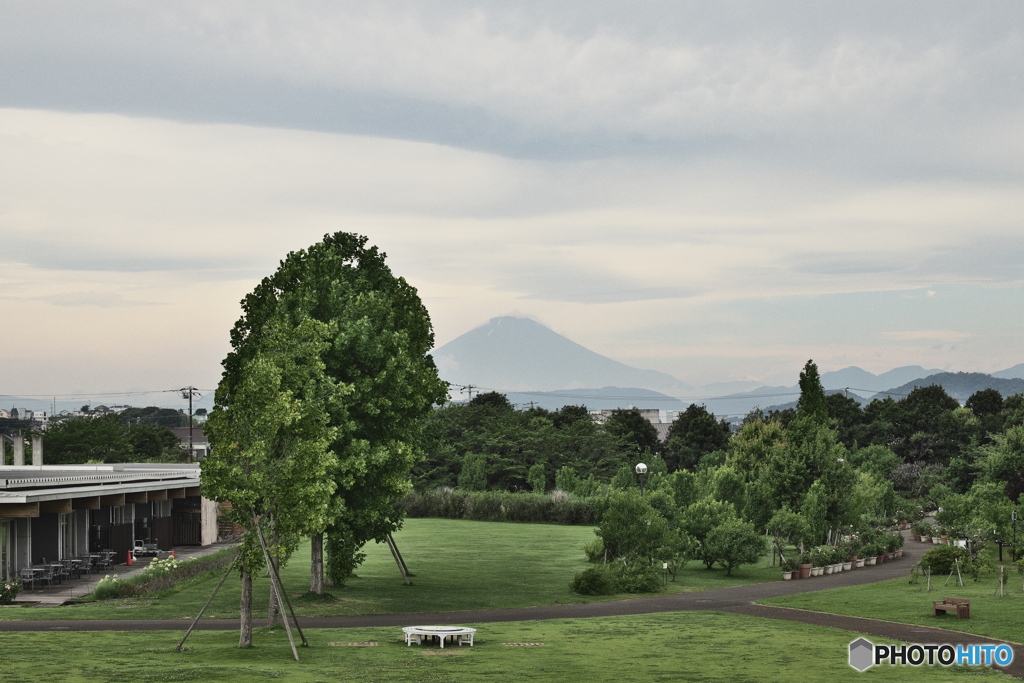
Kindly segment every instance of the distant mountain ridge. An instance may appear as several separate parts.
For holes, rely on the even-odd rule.
[[[589,408],[635,406],[680,410],[692,402],[705,405],[718,416],[741,416],[757,407],[765,409],[794,402],[799,395],[798,386],[768,386],[754,381],[734,381],[694,387],[666,373],[635,368],[593,352],[532,320],[514,317],[498,317],[436,349],[433,354],[442,378],[458,386],[474,385],[478,391],[501,390],[516,404],[549,406],[586,404]],[[904,393],[903,388],[937,382],[930,379],[946,372],[911,364],[876,375],[855,366],[822,373],[822,383],[827,392],[842,391],[864,403],[882,392]],[[972,374],[1006,381],[1024,377],[1023,363],[991,375]],[[978,387],[1013,388],[1014,384],[987,384],[979,379]],[[620,406],[609,406],[607,401],[620,401]],[[638,390],[656,392],[648,396]],[[800,370],[793,370],[794,382]],[[954,388],[958,398],[962,391]]]
[[[931,375],[879,393],[872,397],[881,399],[888,397],[898,400],[910,392],[916,387],[939,385],[943,387],[948,395],[956,399],[962,404],[973,394],[984,389],[996,389],[1005,397],[1013,394],[1024,393],[1024,379],[1015,378],[1009,379],[981,373],[970,373],[964,372],[950,373],[946,372]]]
[[[588,387],[624,387],[641,388],[676,396],[692,391],[693,387],[666,373],[635,368],[593,352],[540,324],[530,319],[499,316],[431,352],[442,379],[457,385],[473,385],[487,389],[507,392],[576,390]]]

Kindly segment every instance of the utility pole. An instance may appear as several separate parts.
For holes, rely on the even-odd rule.
[[[188,452],[189,462],[193,462],[193,397],[201,395],[196,388],[191,385],[180,390],[183,398],[189,399],[189,427]]]

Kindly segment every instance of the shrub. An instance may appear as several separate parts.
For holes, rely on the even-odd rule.
[[[664,577],[661,570],[650,564],[635,562],[621,569],[616,581],[618,592],[627,593],[648,593],[660,591],[663,585]]]
[[[583,550],[588,562],[595,563],[603,561],[605,552],[604,544],[602,538],[598,537],[583,546]]]
[[[92,593],[92,598],[99,600],[105,600],[120,597],[120,592],[122,584],[116,576],[107,575],[97,584]]]
[[[925,553],[920,562],[922,566],[929,567],[934,574],[947,574],[954,570],[954,560],[959,560],[960,569],[962,573],[971,571],[969,554],[966,548],[950,545],[939,545]]]
[[[480,521],[502,521],[571,524],[595,524],[603,507],[603,499],[599,497],[582,498],[562,491],[556,491],[549,495],[523,492],[515,493],[500,491],[468,491],[444,487],[422,493],[412,492],[399,504],[409,517],[435,517],[453,519],[468,519]]]
[[[575,593],[581,595],[610,595],[616,593],[616,578],[609,570],[597,567],[590,567],[576,574],[569,588]]]
[[[8,583],[0,583],[0,604],[11,604],[19,593],[21,588],[17,583]]]
[[[155,560],[142,572],[124,579],[108,575],[101,580],[91,594],[92,599],[103,599],[122,598],[155,594],[173,589],[180,589],[183,583],[201,579],[224,568],[233,561],[238,548],[230,548],[202,558],[179,561],[172,558],[165,560]]]

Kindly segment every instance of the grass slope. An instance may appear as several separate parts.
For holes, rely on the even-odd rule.
[[[765,604],[933,627],[980,635],[1015,643],[1024,643],[1024,623],[1021,616],[1024,605],[1024,593],[1019,588],[1022,577],[1011,573],[1007,585],[1007,594],[1003,597],[995,597],[996,578],[992,575],[978,582],[966,578],[964,587],[955,586],[955,577],[944,587],[945,577],[932,579],[932,591],[926,591],[923,581],[916,585],[910,585],[907,579],[896,579],[870,584],[795,595],[758,601]],[[946,596],[971,599],[971,619],[959,620],[952,616],[933,616],[932,602]]]
[[[368,558],[346,588],[330,588],[337,601],[317,601],[299,597],[309,589],[309,545],[304,544],[282,571],[282,579],[300,616],[319,616],[487,609],[590,602],[633,596],[582,597],[570,592],[569,583],[575,574],[588,566],[581,547],[595,537],[590,527],[432,519],[409,519],[395,539],[412,573],[413,586],[405,586],[385,544],[370,544],[365,550]],[[210,594],[220,576],[211,577],[154,599],[128,599],[54,608],[0,607],[0,619],[172,619],[194,617]],[[667,592],[681,592],[776,580],[780,570],[767,568],[764,561],[757,566],[739,567],[728,578],[722,569],[707,570],[699,563],[693,563],[668,585]],[[209,618],[236,618],[240,587],[237,577],[230,577],[205,615]],[[255,581],[254,615],[266,614],[270,580],[261,577]]]

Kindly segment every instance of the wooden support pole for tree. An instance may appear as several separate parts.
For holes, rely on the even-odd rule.
[[[407,576],[414,576],[409,570],[400,551],[397,546],[392,534],[388,531],[387,537],[395,551]]]
[[[386,541],[389,549],[390,550],[406,585],[412,585],[407,575],[406,570],[401,562],[397,553],[397,549],[393,543],[393,542],[389,533],[386,537]]]
[[[229,565],[225,573],[207,601],[194,619],[178,644],[176,650],[180,652],[185,642],[218,592],[233,569],[241,553],[238,553]]]
[[[994,594],[998,597],[1005,597],[1006,594],[1005,589],[1005,567],[1000,566],[1000,574],[999,574],[997,587]]]
[[[276,571],[271,571],[270,577],[275,589],[279,608],[284,617],[284,622],[286,631],[295,661],[300,661],[288,619],[281,598],[282,589],[278,581]],[[254,527],[256,528],[259,541],[268,567],[273,567],[272,560],[259,524],[254,513],[253,518]]]
[[[304,647],[308,646],[308,641],[303,633],[286,592],[285,592],[276,566],[271,562],[269,552],[261,528],[257,522],[256,529],[265,555],[272,572],[272,578],[276,583],[276,591],[278,598],[279,606],[284,619],[285,626],[291,641],[291,633],[287,615],[290,613],[294,622]],[[287,605],[289,611],[285,613],[285,605],[281,603],[282,598]],[[292,646],[294,651],[294,643],[292,640]],[[298,662],[298,656],[296,652],[296,659]]]

